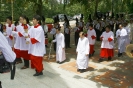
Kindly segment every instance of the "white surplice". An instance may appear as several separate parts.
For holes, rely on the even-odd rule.
[[[8,23],[6,26],[6,35],[7,33],[6,37],[10,46],[13,47],[13,43],[14,45],[13,40],[11,40],[9,36],[12,36],[13,38],[12,33],[12,32],[14,28],[14,23],[13,25],[12,23],[10,28]]]
[[[88,38],[84,37],[85,38],[79,38],[77,48],[76,50],[77,54],[77,68],[80,69],[87,69],[88,67],[88,56],[85,54],[89,54],[90,49],[89,45],[89,41]]]
[[[16,57],[16,55],[12,50],[7,40],[4,35],[0,32],[0,52],[1,50],[7,62],[14,62],[14,61]]]
[[[41,26],[39,26],[36,28],[35,29],[33,25],[29,30],[28,33],[31,39],[32,38],[33,38],[37,40],[38,42],[34,44],[33,45],[30,41],[28,52],[28,53],[34,56],[38,56],[43,57],[44,55],[45,54],[46,54],[45,44],[44,43],[45,37],[44,36],[44,32]]]
[[[89,43],[90,45],[94,45],[95,44],[95,40],[97,39],[92,39],[92,36],[95,36],[96,38],[96,33],[94,29],[90,30],[88,30],[87,35],[88,40],[89,38]]]
[[[60,34],[56,34],[56,36],[55,40],[52,41],[55,42],[56,42],[56,61],[62,62],[63,61],[66,59],[65,51],[65,47],[64,36],[62,33],[58,33]],[[63,48],[64,48],[64,49],[63,50]]]

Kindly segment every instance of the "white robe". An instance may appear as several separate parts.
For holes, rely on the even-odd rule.
[[[95,44],[95,40],[97,39],[92,39],[91,36],[95,36],[96,38],[96,33],[94,29],[90,30],[88,30],[87,35],[87,39],[88,37],[89,43],[90,45],[94,45]]]
[[[84,37],[83,39],[79,38],[77,47],[76,52],[78,53],[77,56],[77,68],[80,69],[87,69],[88,67],[88,56],[85,54],[89,54],[90,48],[89,46],[89,42],[88,38]]]
[[[120,44],[120,36],[119,38],[120,33],[120,29],[119,28],[116,32],[116,36],[117,40],[115,44],[119,45],[118,46],[119,48]]]
[[[126,46],[130,44],[130,32],[131,32],[129,27],[127,25],[125,28],[127,32],[126,42]]]
[[[12,33],[15,37],[16,35],[16,41],[14,45],[14,48],[17,49],[27,51],[29,47],[28,43],[27,45],[26,42],[26,38],[24,36],[25,36],[25,32],[23,26],[21,26],[21,24],[17,26],[16,29],[18,31],[15,32],[14,30]],[[23,36],[23,37],[19,37],[18,33],[20,32]],[[27,27],[28,25],[28,31],[30,27],[28,24]]]
[[[125,52],[126,44],[127,33],[126,29],[122,28],[121,30],[120,28],[120,34],[119,37],[120,35],[118,50],[119,48],[119,53],[121,53]]]
[[[0,33],[0,52],[1,50],[7,62],[14,62],[15,58],[16,60],[16,55],[12,50],[10,46],[11,45],[9,45],[7,40],[1,32]]]
[[[101,48],[112,49],[114,48],[114,35],[112,31],[108,32],[107,34],[107,32],[103,32],[101,36],[102,37],[104,38],[101,40],[103,40],[101,46]],[[108,40],[108,38],[111,38],[112,40],[110,43]]]
[[[56,35],[55,41],[54,39],[53,42],[56,42],[56,61],[62,62],[63,61],[66,59],[65,51],[66,50],[62,48],[65,48],[64,35],[61,33],[57,34]]]
[[[28,53],[34,56],[38,56],[43,57],[44,55],[45,54],[46,54],[45,44],[44,43],[45,37],[44,36],[44,32],[41,26],[39,26],[36,28],[35,29],[33,25],[29,30],[28,33],[30,37],[31,38],[35,38],[38,42],[34,44],[33,45],[30,41],[28,52]]]
[[[10,39],[9,36],[12,36],[12,32],[14,28],[14,24],[11,24],[11,27],[8,26],[8,23],[6,26],[6,32],[7,36],[6,37],[10,46],[13,47],[13,43],[14,45],[13,40]]]

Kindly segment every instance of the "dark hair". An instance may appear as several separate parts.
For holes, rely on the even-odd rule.
[[[38,21],[40,21],[37,23],[41,25],[41,17],[39,15],[35,15],[33,18],[37,20]]]
[[[28,18],[24,15],[19,16],[23,18],[23,19],[27,19]]]
[[[30,18],[26,17],[26,21],[28,25],[30,22],[29,23],[29,19]]]
[[[111,27],[108,25],[105,27],[111,30]]]
[[[12,17],[10,16],[6,18],[9,19],[11,21],[12,21]]]
[[[60,28],[56,28],[56,30],[61,31],[61,29]]]
[[[81,32],[80,31],[80,35],[82,33],[82,37],[83,36],[86,34],[83,32]]]
[[[16,27],[19,23],[19,21],[17,19],[14,24]]]
[[[90,27],[93,27],[93,24],[89,24]]]
[[[123,24],[121,23],[120,22],[119,27],[121,25],[123,28]]]

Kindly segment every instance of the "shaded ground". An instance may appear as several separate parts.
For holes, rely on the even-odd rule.
[[[76,63],[76,54],[75,49],[76,51],[76,46],[74,45],[73,36],[74,38],[74,33],[71,33],[71,47],[73,48],[67,49],[66,50],[66,54],[67,58],[66,62],[60,65],[59,64],[59,68],[61,68],[65,70],[70,71],[75,73],[81,77],[85,78],[86,79],[91,80],[97,83],[99,84],[97,85],[101,85],[112,88],[133,88],[132,84],[133,82],[133,59],[130,58],[126,56],[126,54],[123,55],[123,57],[119,58],[118,59],[117,54],[118,50],[116,48],[115,51],[115,55],[113,59],[114,60],[109,62],[106,60],[100,64],[98,61],[99,57],[100,47],[101,42],[96,42],[95,49],[95,55],[91,58],[89,58],[89,67],[85,73],[81,73],[77,72]],[[53,56],[50,57],[54,57],[49,60],[47,60],[48,55],[46,56],[45,56],[44,60],[51,63],[55,63],[55,56],[53,50],[52,52]],[[101,88],[100,86],[97,88]],[[49,52],[49,49],[48,50]]]

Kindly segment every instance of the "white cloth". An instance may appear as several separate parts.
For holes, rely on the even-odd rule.
[[[116,45],[117,43],[119,48],[120,44],[119,46],[120,43],[120,36],[119,38],[120,33],[120,29],[119,28],[116,32],[116,39],[117,37]]]
[[[33,38],[37,40],[38,42],[34,44],[33,45],[30,41],[28,52],[28,53],[35,56],[39,56],[43,57],[44,55],[45,54],[46,54],[45,44],[44,43],[45,37],[44,36],[44,32],[41,26],[39,26],[36,28],[35,29],[33,25],[28,32],[28,33],[31,39],[32,38]]]
[[[28,43],[27,45],[26,42],[26,38],[24,37],[25,36],[25,31],[23,27],[24,26],[18,25],[16,28],[16,32],[14,31],[12,32],[16,37],[16,41],[14,45],[14,48],[17,49],[27,51],[29,47]],[[23,37],[19,37],[18,32],[19,32],[23,35]],[[28,24],[27,27],[28,25],[28,31],[30,27]],[[17,35],[15,35],[15,34],[16,34]]]
[[[56,34],[56,30],[57,29],[53,28],[52,29],[50,32],[50,34],[55,35]]]
[[[62,48],[65,48],[64,35],[61,33],[57,34],[56,35],[55,41],[54,39],[53,42],[56,42],[56,61],[62,62],[63,61],[66,59],[65,51],[66,50]]]
[[[129,23],[128,26],[130,29],[130,39],[132,42],[133,38],[133,23]]]
[[[74,33],[75,32],[81,29],[77,28],[79,27],[74,27],[73,31],[74,29]]]
[[[83,27],[84,25],[84,23],[83,22],[79,22],[79,27]]]
[[[97,39],[92,39],[91,36],[95,36],[96,38],[96,33],[94,29],[90,30],[88,30],[87,35],[87,39],[88,37],[89,43],[90,45],[94,45],[95,44],[95,40]]]
[[[89,54],[90,49],[89,45],[89,41],[85,36],[83,39],[79,38],[77,48],[76,50],[77,54],[77,68],[80,69],[87,69],[88,67],[88,58],[87,54]]]
[[[48,31],[48,26],[46,24],[41,26],[44,26],[42,27],[44,31],[44,33],[47,33]]]
[[[100,23],[97,23],[96,25],[96,29],[100,30]]]
[[[69,34],[69,28],[65,28],[65,33],[68,34]]]
[[[120,34],[119,37],[120,35],[118,50],[119,48],[119,53],[121,53],[125,52],[126,44],[127,33],[126,29],[122,28],[121,30],[120,28]]]
[[[14,45],[13,40],[10,39],[9,36],[12,36],[12,32],[14,28],[14,23],[13,25],[12,23],[10,28],[8,23],[6,26],[6,35],[7,33],[6,37],[10,46],[13,47],[13,43]]]
[[[12,50],[10,46],[11,45],[9,45],[7,40],[1,32],[0,33],[0,52],[1,50],[7,62],[14,62],[15,58],[16,60],[16,55]]]
[[[114,47],[114,35],[112,31],[108,32],[103,32],[101,36],[102,37],[103,37],[102,41],[101,48],[113,49]],[[110,43],[108,40],[110,37],[112,40]]]
[[[126,42],[126,46],[130,44],[130,29],[127,25],[125,28],[127,32]]]

